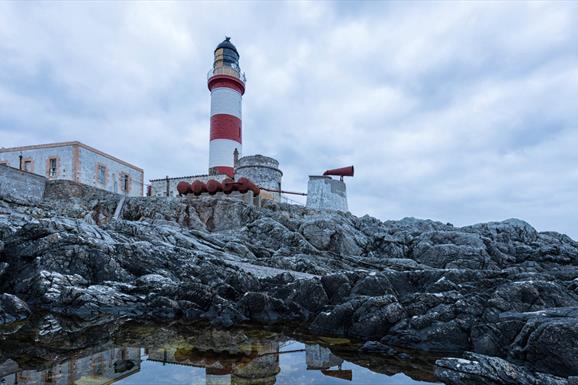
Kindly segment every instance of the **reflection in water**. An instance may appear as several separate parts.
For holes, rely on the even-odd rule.
[[[19,370],[18,366],[12,359],[0,367],[0,376],[3,370],[10,369],[17,371],[3,377],[0,383],[4,385],[29,384],[53,384],[58,385],[79,384],[108,384],[116,382],[139,371],[141,363],[141,348],[122,347],[109,349],[98,353],[82,357],[73,356],[63,363],[56,364],[45,370]]]
[[[312,340],[304,343],[281,334],[261,331],[181,327],[173,328],[133,326],[113,329],[104,326],[92,332],[74,333],[61,331],[47,335],[39,329],[30,328],[16,336],[7,336],[0,343],[0,385],[28,384],[89,385],[117,384],[132,385],[165,384],[224,385],[340,384],[422,384],[434,381],[431,371],[431,360],[420,358],[405,363],[400,359],[361,354],[346,341]]]

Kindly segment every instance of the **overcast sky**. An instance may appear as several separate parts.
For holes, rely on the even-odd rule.
[[[78,140],[145,168],[145,179],[205,173],[208,165],[209,118],[210,96],[205,82],[215,46],[229,35],[241,54],[240,64],[248,80],[243,102],[243,154],[259,153],[277,158],[282,165],[285,189],[305,192],[308,175],[354,163],[357,175],[347,180],[350,210],[357,215],[369,214],[384,220],[412,216],[463,225],[518,216],[541,230],[557,230],[578,238],[578,3],[556,2],[383,2],[248,3],[237,1],[229,3],[79,2],[0,2],[0,147]]]

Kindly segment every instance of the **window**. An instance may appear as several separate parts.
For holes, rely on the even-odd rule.
[[[56,177],[57,175],[57,158],[50,158],[49,161],[49,165],[48,176],[51,177]]]
[[[32,163],[32,161],[30,160],[25,160],[24,163],[24,171],[31,172],[33,172]]]
[[[106,184],[106,167],[102,165],[99,165],[97,169],[97,174],[98,182],[103,185]]]
[[[122,192],[127,193],[129,192],[130,186],[130,180],[129,175],[125,174],[121,174],[120,179],[120,187]]]

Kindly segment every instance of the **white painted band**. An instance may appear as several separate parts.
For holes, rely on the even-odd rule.
[[[234,153],[235,147],[239,152],[239,157],[241,157],[242,151],[242,144],[232,140],[224,139],[216,139],[211,141],[210,140],[209,161],[209,168],[221,166],[232,167],[234,166]]]
[[[239,92],[230,88],[220,87],[221,88],[216,88],[211,91],[211,116],[218,114],[226,114],[234,116],[241,119],[242,103],[242,97]]]

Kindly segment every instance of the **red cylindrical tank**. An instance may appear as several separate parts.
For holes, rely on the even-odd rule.
[[[207,192],[207,186],[203,182],[199,180],[195,180],[191,185],[191,189],[194,195],[198,196],[205,192]]]
[[[177,190],[180,195],[185,195],[191,192],[191,186],[188,182],[184,181],[180,181],[177,185]]]
[[[254,196],[259,196],[260,194],[260,189],[259,187],[255,185],[255,188],[253,190]]]
[[[218,191],[219,192],[223,191],[223,186],[217,181],[213,179],[212,179],[208,181],[206,185],[208,193],[211,195],[215,195]]]
[[[223,192],[228,195],[229,194],[234,190],[235,184],[234,180],[231,178],[225,178],[222,183],[221,182],[223,188]]]
[[[247,192],[250,188],[250,186],[251,182],[246,178],[245,177],[241,177],[237,182],[238,184],[237,188],[239,192],[243,194]]]
[[[323,175],[327,176],[328,175],[339,176],[343,177],[344,176],[354,176],[354,166],[348,166],[350,167],[345,167],[341,168],[328,170],[323,173]]]
[[[255,184],[251,181],[249,179],[249,190],[253,192],[254,196],[258,196],[260,193],[260,188]]]

